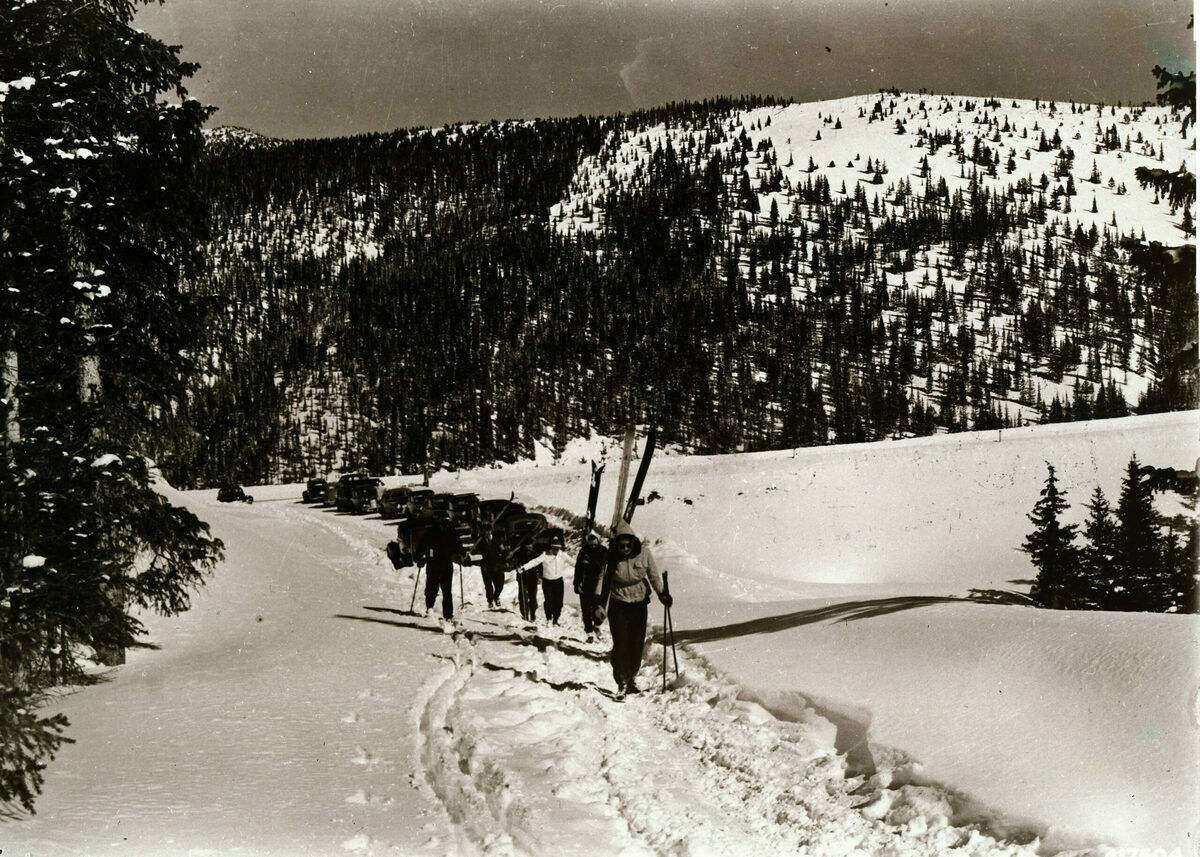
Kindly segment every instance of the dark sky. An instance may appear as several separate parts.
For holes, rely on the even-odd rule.
[[[718,94],[775,93],[803,101],[869,92],[885,87],[966,94],[1113,102],[1154,98],[1153,65],[1194,69],[1195,43],[1186,23],[1193,6],[1183,0],[685,0],[170,0],[143,8],[135,24],[169,43],[184,45],[183,57],[203,65],[189,87],[191,94],[220,108],[210,125],[233,124],[281,137],[330,136],[459,121],[607,113]]]

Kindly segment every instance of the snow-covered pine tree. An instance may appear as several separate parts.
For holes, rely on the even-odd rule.
[[[1068,507],[1065,496],[1059,489],[1054,467],[1047,462],[1048,476],[1039,498],[1028,518],[1036,527],[1027,537],[1021,549],[1028,554],[1039,573],[1029,595],[1040,606],[1058,609],[1067,608],[1077,595],[1072,588],[1076,585],[1080,559],[1078,547],[1074,544],[1076,525],[1062,523],[1061,517]]]
[[[220,555],[222,545],[192,513],[169,504],[154,488],[152,467],[144,456],[147,442],[184,394],[204,325],[198,305],[180,285],[193,263],[203,214],[192,188],[193,166],[202,149],[200,126],[210,112],[188,96],[182,82],[196,70],[173,49],[130,26],[137,4],[131,0],[44,0],[15,6],[0,18],[0,210],[0,352],[5,353],[6,397],[20,399],[19,414],[5,405],[7,430],[0,444],[0,675],[0,803],[32,811],[44,765],[62,741],[63,720],[31,717],[40,689],[80,675],[78,659],[87,652],[124,652],[142,628],[127,611],[136,606],[171,614],[188,608],[189,593]]]

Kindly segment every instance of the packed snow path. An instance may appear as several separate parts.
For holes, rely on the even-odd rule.
[[[644,691],[620,701],[613,698],[604,645],[584,642],[574,617],[561,628],[533,628],[506,611],[477,614],[469,609],[451,632],[454,644],[443,683],[431,694],[421,717],[422,758],[426,778],[455,825],[454,852],[496,855],[865,855],[887,853],[896,855],[973,854],[1033,854],[1035,849],[997,843],[968,822],[945,791],[908,783],[904,766],[891,767],[886,777],[847,776],[846,759],[835,750],[836,726],[808,709],[793,723],[777,719],[685,650],[678,679],[668,650],[668,691],[661,691],[662,644],[651,644],[639,682]]]
[[[302,854],[887,854],[1052,853],[1066,843],[1105,842],[1172,853],[1196,817],[1195,617],[1039,611],[962,599],[970,586],[998,587],[1022,572],[1014,545],[1051,459],[1078,503],[1097,482],[1112,496],[1131,447],[1148,464],[1186,466],[1196,456],[1196,413],[988,435],[705,459],[661,458],[650,486],[661,494],[637,518],[671,576],[683,679],[660,693],[661,646],[650,642],[639,696],[614,702],[603,645],[583,643],[571,595],[563,628],[530,630],[511,612],[484,611],[477,571],[468,567],[462,623],[448,635],[433,620],[407,614],[413,573],[392,571],[381,549],[391,530],[377,519],[299,505],[299,485],[257,489],[253,506],[216,504],[210,492],[171,496],[204,516],[228,546],[228,557],[183,617],[149,622],[154,651],[137,651],[104,682],[63,698],[75,740],[50,767],[37,817],[0,822],[4,854],[68,855]],[[508,494],[549,507],[578,507],[587,489],[573,466],[528,466],[436,477],[435,488]],[[890,551],[851,546],[863,531]],[[983,799],[979,805],[938,782]]]
[[[531,628],[511,610],[483,611],[478,575],[468,568],[465,607],[454,629],[408,611],[413,571],[393,572],[368,536],[379,523],[284,502],[203,507],[229,554],[190,614],[156,623],[152,638],[162,651],[138,651],[104,683],[63,698],[77,742],[51,767],[38,815],[0,825],[0,847],[17,854],[420,854],[495,855],[860,854],[935,855],[957,846],[963,854],[1034,853],[1017,845],[999,845],[958,819],[944,791],[906,784],[899,771],[885,778],[846,777],[846,759],[835,750],[835,726],[811,711],[795,723],[777,720],[686,650],[680,651],[682,677],[661,693],[661,645],[650,643],[639,695],[615,702],[604,642],[587,643],[572,605],[561,628]]]

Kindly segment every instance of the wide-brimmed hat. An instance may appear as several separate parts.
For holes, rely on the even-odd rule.
[[[619,551],[623,548],[628,548],[629,552],[629,558],[636,556],[640,553],[641,547],[641,542],[635,534],[626,532],[619,534],[615,537],[612,543],[614,548]]]

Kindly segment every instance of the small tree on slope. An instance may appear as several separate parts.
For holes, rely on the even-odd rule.
[[[1065,497],[1059,490],[1054,467],[1048,464],[1048,476],[1037,503],[1028,517],[1036,527],[1027,537],[1021,549],[1030,555],[1038,574],[1030,593],[1033,600],[1040,606],[1058,609],[1069,607],[1078,599],[1080,560],[1079,550],[1074,543],[1076,525],[1061,523],[1061,516],[1068,507]]]
[[[1081,557],[1086,582],[1085,605],[1090,608],[1103,609],[1108,602],[1114,585],[1113,574],[1117,529],[1110,505],[1102,490],[1097,485],[1087,506],[1089,515],[1083,530],[1085,545],[1082,550]]]
[[[12,805],[32,812],[44,765],[62,742],[65,719],[32,716],[41,688],[80,677],[79,657],[87,652],[123,652],[143,629],[128,611],[135,606],[172,614],[187,608],[190,593],[223,549],[192,513],[169,504],[154,490],[152,469],[140,452],[163,416],[178,406],[195,363],[204,323],[197,304],[180,285],[193,265],[204,213],[193,190],[193,166],[202,149],[201,125],[210,112],[186,95],[182,82],[195,68],[178,60],[178,51],[132,28],[135,0],[43,0],[15,5],[0,16],[0,345],[4,373],[0,405],[7,429],[0,441],[0,809]]]

